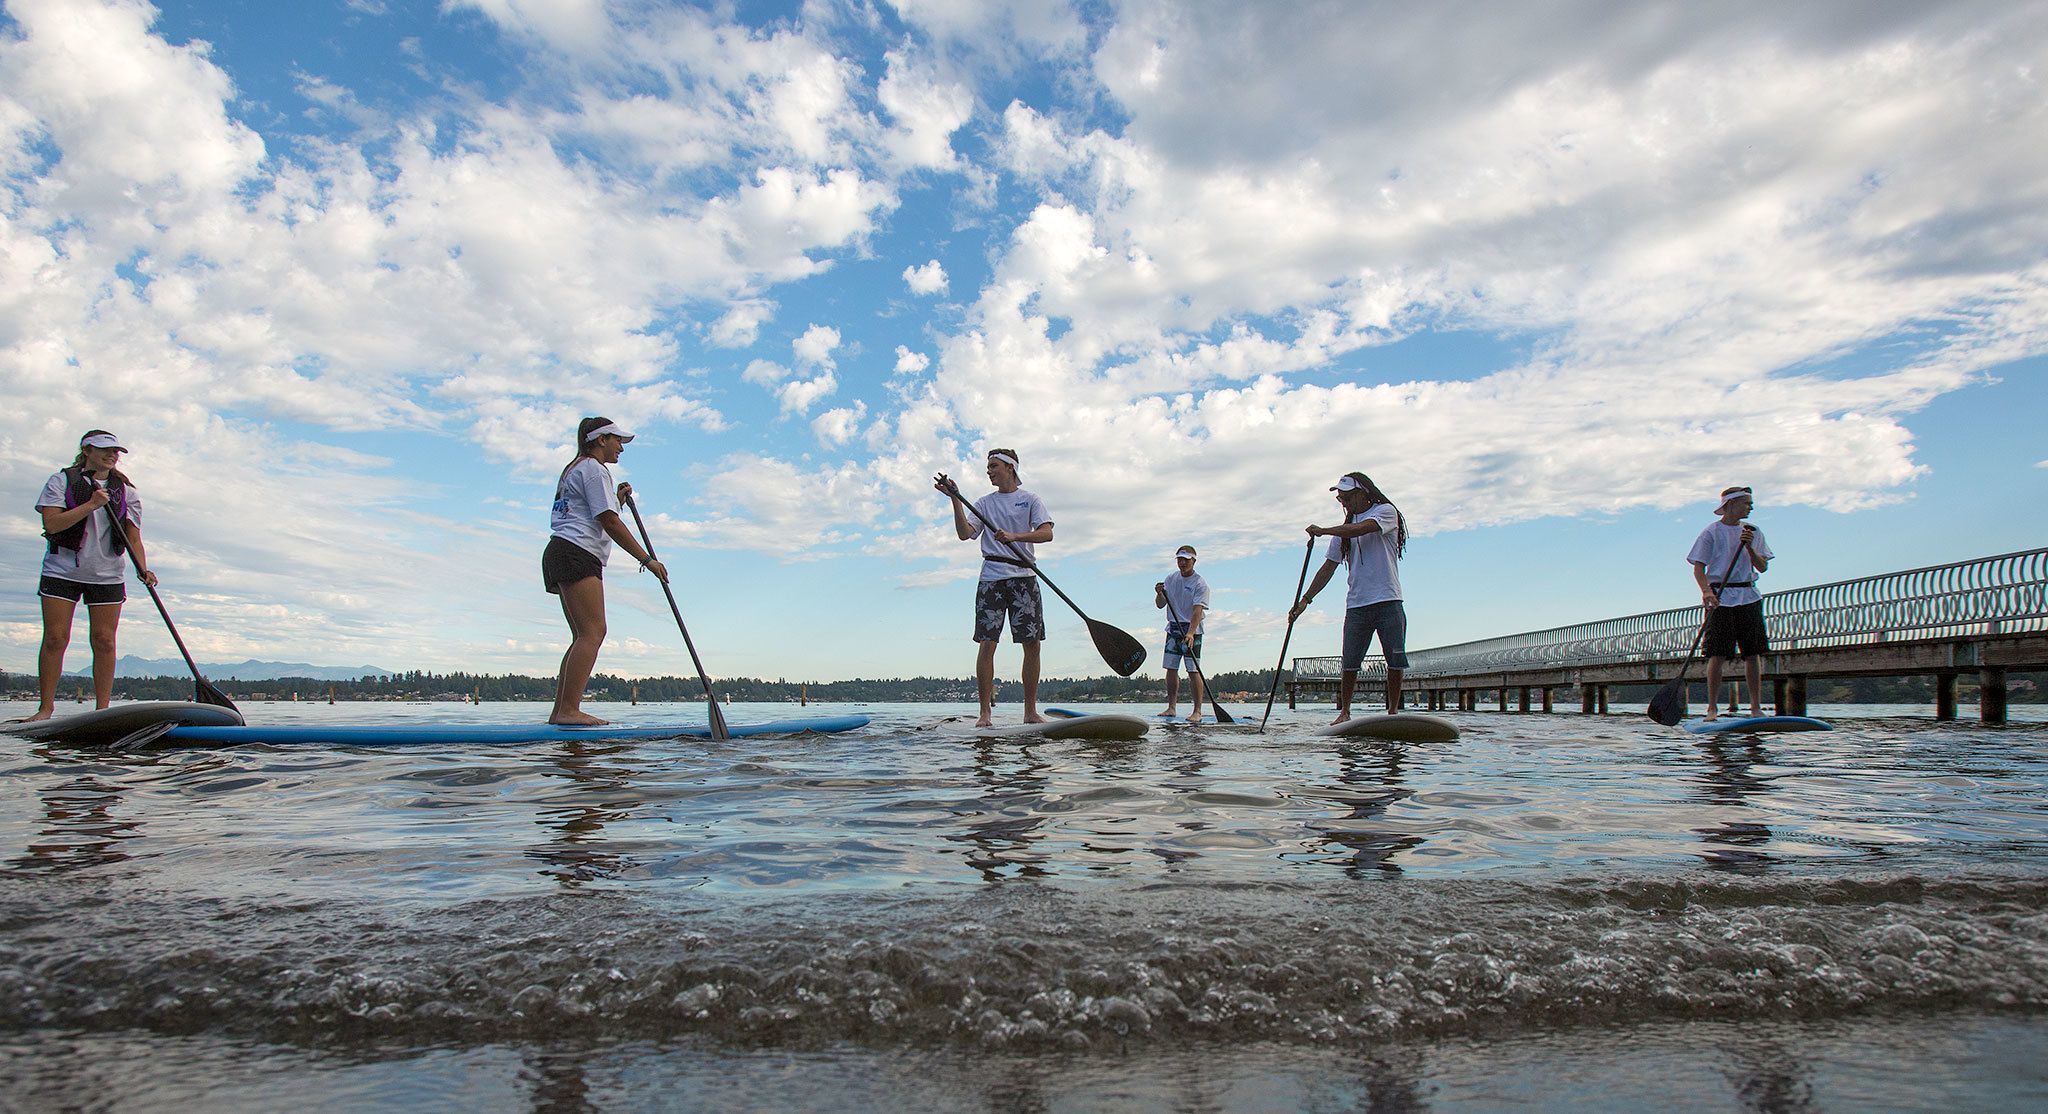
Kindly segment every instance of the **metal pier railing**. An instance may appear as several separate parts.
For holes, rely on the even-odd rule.
[[[1934,674],[1949,680],[1965,670],[1997,674],[1999,719],[2003,719],[2002,670],[2048,666],[2048,658],[2035,648],[2048,642],[2048,547],[1769,593],[1762,598],[1772,641],[1771,673],[1798,679],[1801,695],[1806,677],[1859,674]],[[1688,652],[1705,612],[1696,605],[1412,651],[1405,682],[1414,689],[1534,686],[1548,688],[1592,680],[1600,684],[1655,681]],[[1338,658],[1302,657],[1294,661],[1294,684],[1307,691],[1334,685],[1338,676]],[[1361,679],[1378,685],[1385,663],[1371,658]],[[1993,643],[2013,652],[1984,654]]]

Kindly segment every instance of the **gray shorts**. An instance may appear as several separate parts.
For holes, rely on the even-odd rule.
[[[1378,635],[1382,651],[1389,669],[1406,671],[1409,663],[1405,652],[1406,620],[1403,602],[1397,599],[1346,609],[1341,664],[1343,672],[1358,672],[1374,635]]]

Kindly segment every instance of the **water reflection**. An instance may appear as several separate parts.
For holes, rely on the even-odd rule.
[[[1049,878],[1054,873],[1045,866],[1050,856],[1040,848],[1044,818],[1040,810],[1047,794],[1049,765],[1037,758],[1030,749],[996,739],[977,739],[972,745],[975,780],[985,788],[977,808],[961,815],[971,818],[964,831],[946,834],[945,839],[972,845],[966,853],[967,864],[977,870],[985,882],[998,882],[1013,878]]]
[[[140,835],[141,820],[117,818],[114,814],[123,799],[120,788],[89,770],[69,779],[38,786],[44,824],[38,835],[25,843],[22,854],[9,860],[10,869],[24,872],[64,873],[122,862],[129,858],[124,843]],[[62,760],[56,752],[38,749],[38,755],[54,763]]]
[[[1211,779],[1204,774],[1212,766],[1200,738],[1191,734],[1189,738],[1172,740],[1183,745],[1184,749],[1161,754],[1171,775],[1160,780],[1160,788],[1177,801],[1211,788]],[[1202,851],[1172,845],[1168,842],[1156,841],[1145,850],[1150,854],[1166,863],[1167,873],[1177,873],[1181,863],[1202,857]],[[1197,833],[1210,829],[1212,824],[1197,814],[1179,819],[1174,826],[1181,832]]]
[[[1344,746],[1337,749],[1336,785],[1314,795],[1350,811],[1316,823],[1316,842],[1339,854],[1316,857],[1316,861],[1342,865],[1345,875],[1355,880],[1403,873],[1395,857],[1424,843],[1421,836],[1380,824],[1391,807],[1415,794],[1404,783],[1404,770],[1408,760],[1407,748],[1397,745]]]
[[[532,1084],[530,1108],[535,1114],[577,1114],[598,1109],[589,1075],[592,1054],[588,1052],[559,1050],[538,1050],[526,1052],[520,1075]]]
[[[1379,1114],[1408,1114],[1429,1109],[1424,1082],[1424,1066],[1418,1053],[1412,1049],[1386,1055],[1369,1058],[1361,1069],[1365,1103],[1363,1109]]]
[[[1752,1044],[1739,1044],[1731,1050],[1732,1065],[1725,1072],[1743,1109],[1761,1114],[1798,1114],[1819,1109],[1814,1097],[1810,1067],[1779,1042],[1766,1041]]]
[[[553,834],[548,841],[528,849],[527,855],[548,864],[540,873],[556,879],[566,888],[576,889],[587,883],[612,878],[638,865],[631,857],[606,848],[603,835],[607,826],[628,820],[646,801],[630,778],[631,770],[602,761],[625,748],[617,744],[606,745],[572,741],[564,743],[542,775],[566,782],[568,804],[543,807],[536,823]]]
[[[1750,809],[1753,799],[1771,792],[1772,782],[1752,771],[1772,758],[1756,736],[1719,736],[1699,740],[1695,744],[1707,764],[1695,780],[1701,791],[1700,799],[1714,806]],[[1700,854],[1711,869],[1758,875],[1778,860],[1761,850],[1775,838],[1767,825],[1748,820],[1730,820],[1694,830],[1706,845]]]

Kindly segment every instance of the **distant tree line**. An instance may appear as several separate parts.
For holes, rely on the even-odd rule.
[[[339,681],[289,677],[266,680],[209,680],[233,699],[325,700],[331,693],[336,701],[474,700],[526,702],[552,700],[555,678],[459,672],[442,674],[417,671]],[[810,682],[729,677],[713,681],[720,696],[742,702],[793,702],[803,699],[829,703],[957,702],[975,700],[974,681],[964,678],[918,677]],[[1809,703],[1932,704],[1935,698],[1935,677],[1816,678],[1809,682]],[[1041,685],[1040,703],[1130,703],[1164,699],[1163,676],[1156,671],[1131,678],[1113,676],[1045,680]],[[591,678],[588,699],[657,703],[702,701],[704,688],[696,676],[632,678],[600,673]],[[114,696],[122,700],[190,700],[194,683],[188,675],[147,678],[116,678]],[[1275,674],[1270,670],[1221,672],[1210,679],[1213,689],[1227,699],[1263,701]],[[2048,703],[2048,673],[2012,673],[2006,678],[2010,703]],[[37,685],[34,675],[0,673],[0,690],[15,698],[33,699]],[[1619,685],[1610,687],[1610,699],[1623,703],[1649,701],[1659,685]],[[60,685],[60,700],[90,697],[90,681],[68,675]],[[1959,704],[1975,703],[1978,685],[1972,673],[1957,678],[1956,693]],[[1020,703],[1023,689],[1018,681],[999,682],[998,701]],[[1554,694],[1557,699],[1575,702],[1577,690],[1567,687]]]
[[[291,699],[357,701],[460,699],[531,702],[553,699],[555,678],[458,672],[442,674],[418,670],[342,681],[287,677],[264,680],[208,679],[214,686],[234,699]],[[977,696],[972,678],[914,677],[811,682],[749,678],[715,678],[714,687],[721,697],[742,702],[793,702],[802,699],[834,703],[937,702],[973,701]],[[1154,676],[1047,679],[1041,683],[1040,702],[1125,702],[1164,698],[1163,677]],[[586,698],[654,703],[702,701],[704,688],[699,678],[669,676],[636,678],[600,673],[593,676]],[[190,700],[194,686],[190,675],[147,678],[116,678],[113,694],[120,700]],[[1254,692],[1262,698],[1272,681],[1272,670],[1219,673],[1213,680],[1218,693]],[[33,699],[37,684],[34,675],[0,673],[0,691]],[[60,698],[68,700],[90,695],[90,680],[67,676],[60,685]],[[1021,702],[1022,683],[1007,680],[998,684],[998,701]]]

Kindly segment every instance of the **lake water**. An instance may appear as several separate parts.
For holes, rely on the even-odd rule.
[[[1451,713],[1464,738],[1446,746],[1342,742],[1309,736],[1327,709],[1279,710],[1268,733],[1159,727],[1134,744],[974,739],[958,705],[812,705],[807,714],[871,714],[871,727],[836,737],[482,747],[161,749],[121,755],[0,738],[0,1107],[27,1109],[350,1109],[1594,1110],[2041,1109],[2048,1096],[2048,724],[1936,724],[1917,708],[1816,708],[1836,732],[1697,738],[1630,715]],[[532,722],[540,705],[245,704],[254,722]],[[592,706],[617,722],[702,721],[692,705]],[[731,706],[733,724],[790,717],[792,705]]]

